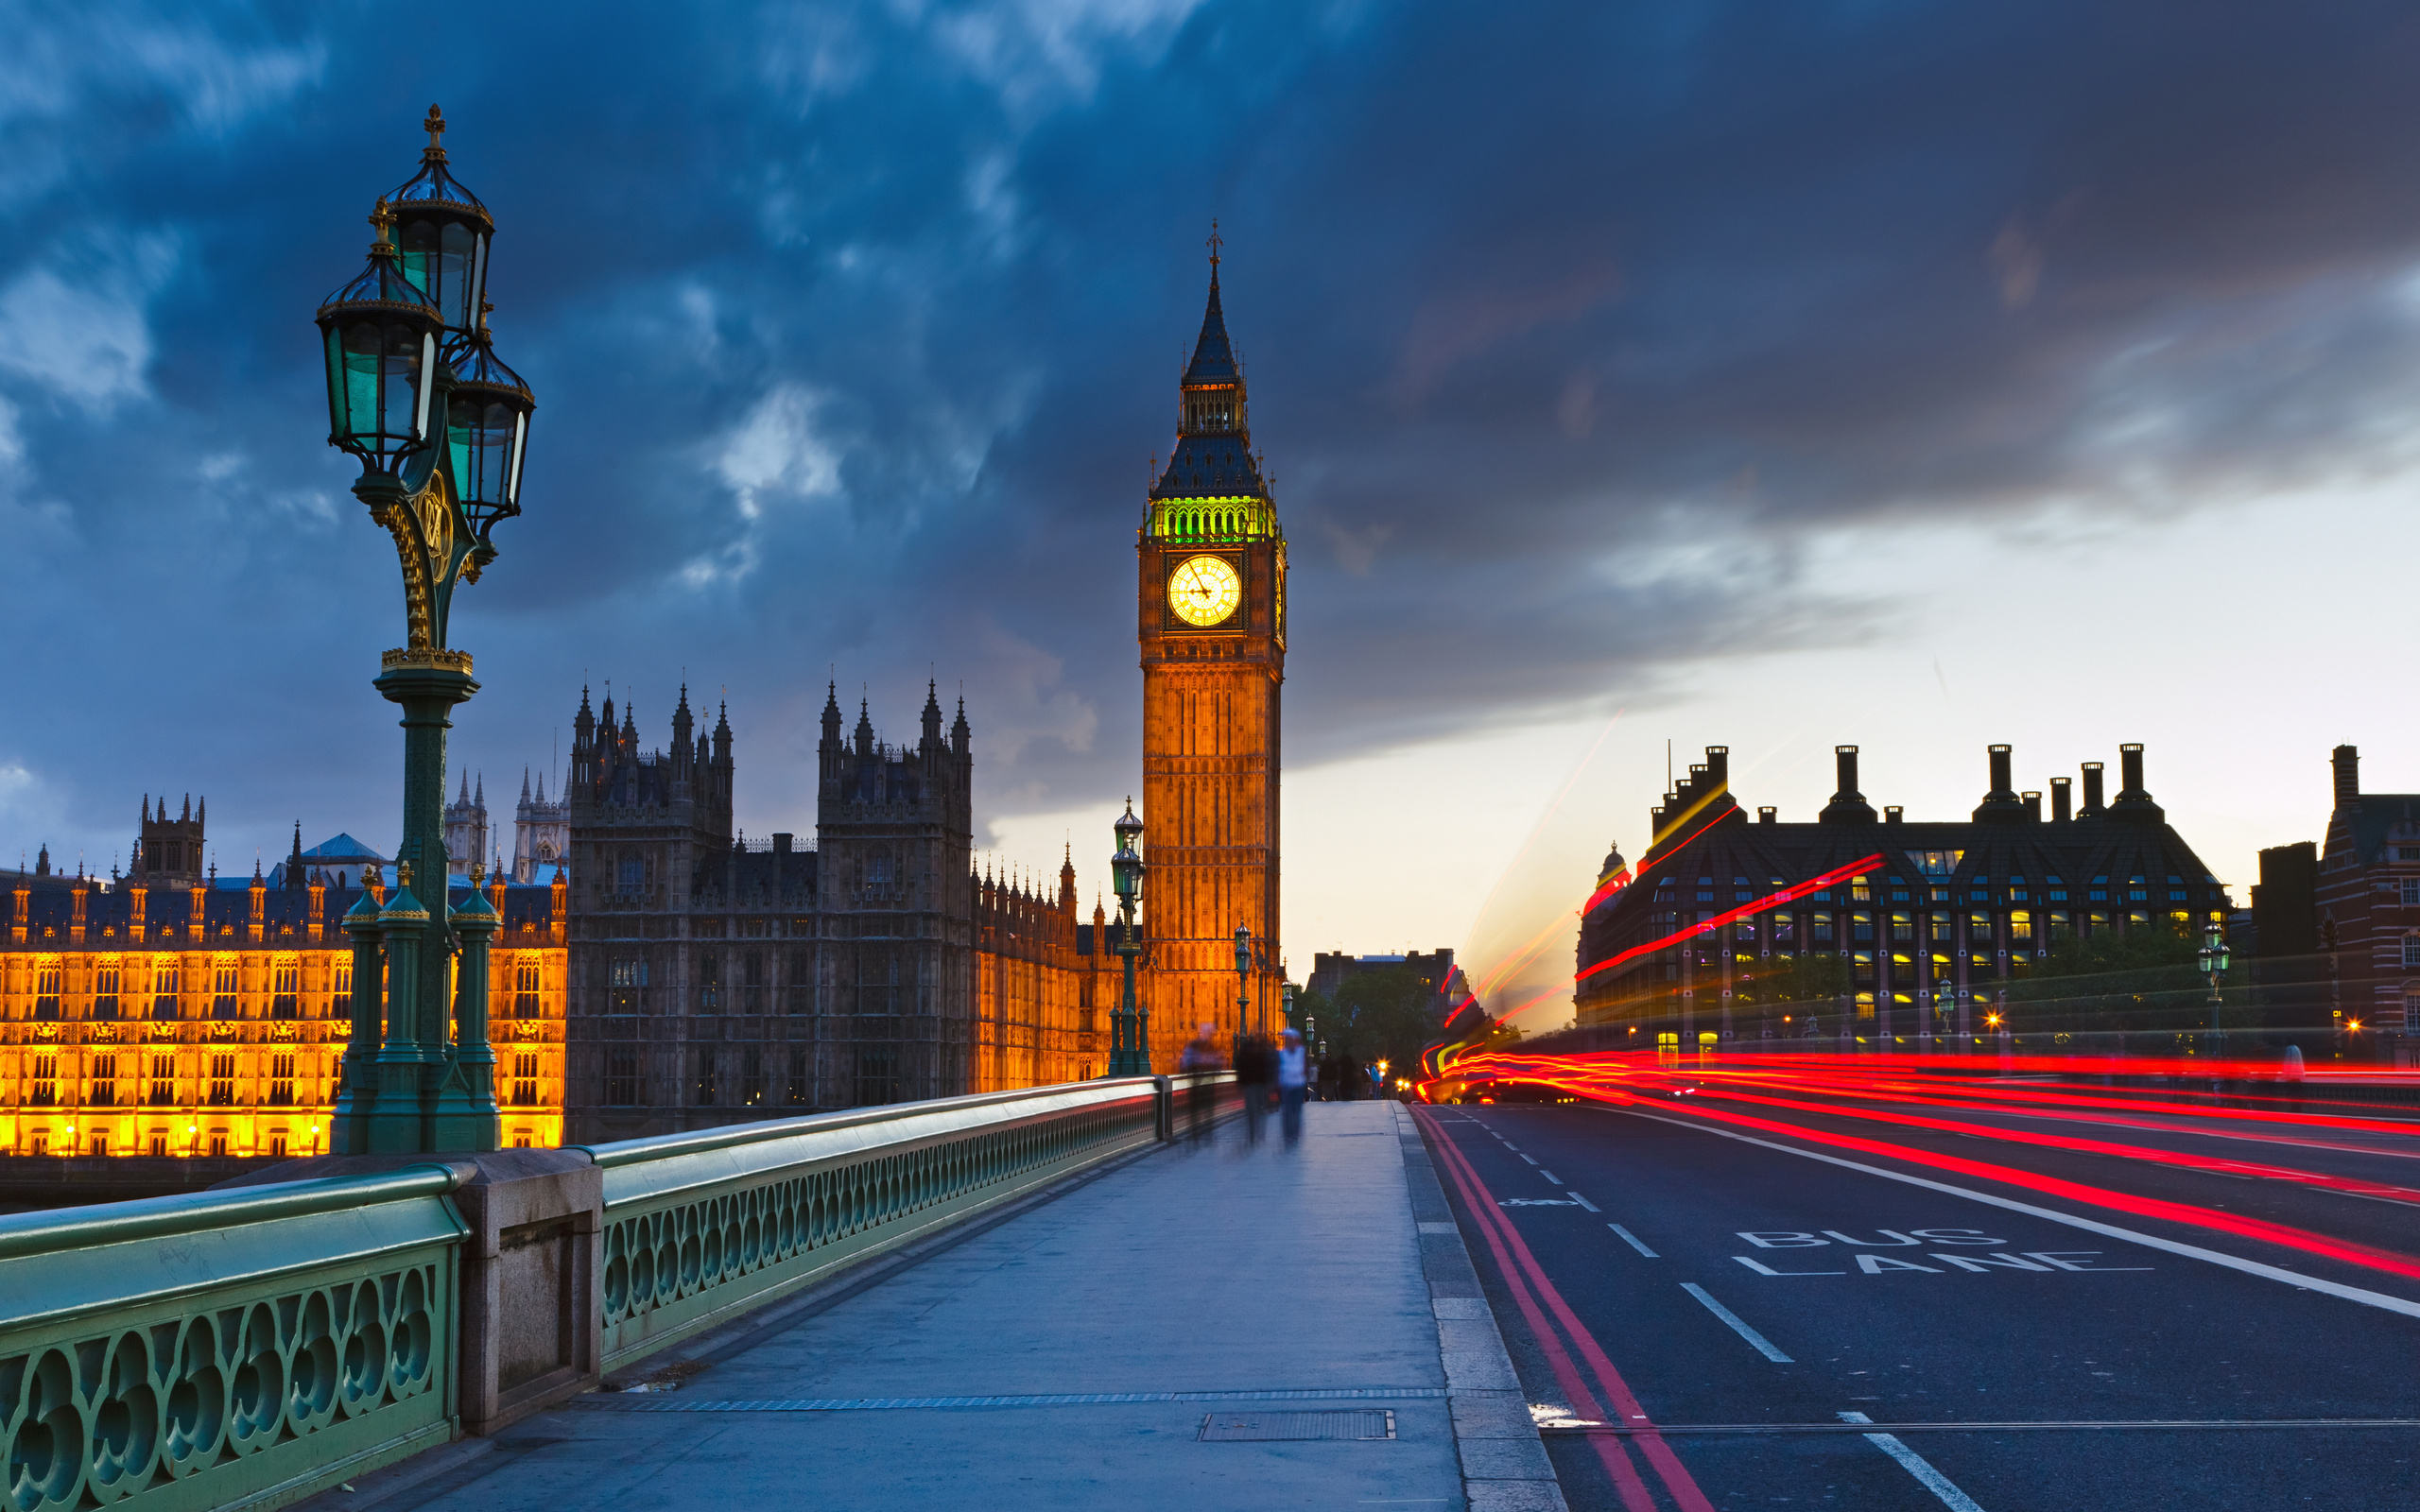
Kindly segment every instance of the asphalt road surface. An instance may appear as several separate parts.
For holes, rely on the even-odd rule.
[[[2420,1507],[2420,1130],[2291,1126],[2109,1104],[2041,1110],[1900,1098],[1862,1100],[1702,1090],[1627,1102],[1443,1107],[1419,1112],[1572,1508],[1638,1512],[1787,1506],[1999,1512]]]

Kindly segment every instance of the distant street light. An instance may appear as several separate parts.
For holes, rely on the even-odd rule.
[[[1235,959],[1238,981],[1238,1019],[1236,1034],[1239,1038],[1251,1032],[1249,977],[1252,961],[1251,933],[1246,925],[1238,924],[1235,932]]]
[[[2221,988],[2221,980],[2230,964],[2230,953],[2217,923],[2205,925],[2204,942],[2197,954],[2200,969],[2209,978],[2210,995],[2206,1001],[2210,1022],[2207,1041],[2212,1056],[2222,1054],[2225,1040],[2221,1020],[2222,1002]]]

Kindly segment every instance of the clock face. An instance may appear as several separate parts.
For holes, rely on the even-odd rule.
[[[1233,614],[1240,600],[1240,579],[1233,564],[1220,557],[1205,555],[1192,557],[1179,565],[1168,581],[1169,604],[1178,616],[1192,625],[1205,627],[1221,623]]]

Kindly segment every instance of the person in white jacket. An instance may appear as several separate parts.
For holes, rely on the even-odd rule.
[[[1277,1082],[1281,1106],[1281,1127],[1285,1145],[1290,1148],[1299,1143],[1303,1125],[1303,1108],[1306,1094],[1307,1081],[1306,1057],[1301,1033],[1288,1027],[1283,1033],[1277,1056]]]

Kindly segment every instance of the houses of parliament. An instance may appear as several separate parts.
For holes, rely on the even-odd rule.
[[[539,1146],[639,1137],[806,1111],[1046,1084],[1102,1074],[1121,975],[1102,904],[1081,909],[1072,853],[1049,887],[977,869],[972,852],[975,737],[962,699],[947,716],[931,684],[910,738],[884,739],[865,700],[851,722],[828,687],[817,750],[814,834],[743,835],[733,825],[740,741],[722,707],[707,730],[683,692],[660,747],[642,736],[634,710],[580,695],[569,768],[553,802],[523,795],[511,864],[493,858],[482,787],[447,809],[453,899],[481,886],[505,920],[490,959],[503,1143]],[[392,878],[384,859],[345,835],[305,851],[298,827],[285,862],[249,879],[220,879],[207,861],[206,810],[146,799],[130,870],[107,880],[38,867],[0,880],[0,1153],[16,1156],[279,1158],[324,1151],[348,1025],[351,954],[339,921],[364,890],[381,895]],[[1196,1025],[1273,1027],[1285,969],[1277,933],[1280,702],[1286,646],[1286,546],[1260,458],[1252,451],[1244,374],[1224,326],[1215,243],[1204,322],[1180,384],[1177,440],[1148,495],[1136,538],[1145,857],[1142,994],[1154,1068],[1169,1070]]]

